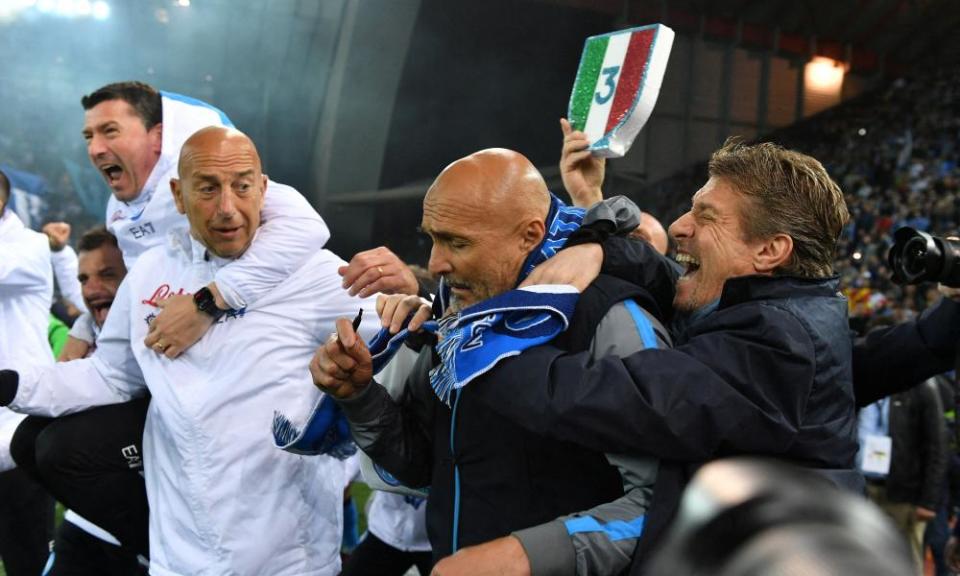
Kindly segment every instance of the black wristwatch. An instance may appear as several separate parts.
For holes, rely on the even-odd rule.
[[[225,315],[227,311],[219,308],[216,304],[215,298],[209,287],[203,287],[194,293],[193,298],[198,310],[210,316],[214,321],[218,320]]]

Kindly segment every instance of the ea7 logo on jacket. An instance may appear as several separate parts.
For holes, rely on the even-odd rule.
[[[137,469],[142,468],[142,460],[137,446],[134,444],[125,447],[121,449],[121,455],[125,458],[130,469]]]
[[[469,351],[483,346],[483,333],[493,324],[497,317],[495,313],[479,319],[471,325],[470,335],[461,348],[462,351]]]
[[[133,236],[134,239],[140,239],[147,236],[155,234],[156,232],[152,222],[146,222],[141,225],[137,225],[133,226],[128,229],[129,233]]]

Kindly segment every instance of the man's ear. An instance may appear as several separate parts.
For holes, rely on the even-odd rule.
[[[771,274],[777,269],[787,264],[793,253],[793,240],[789,235],[780,233],[760,242],[754,256],[753,261],[754,267],[758,273],[765,274],[763,273]]]
[[[170,183],[171,191],[173,195],[177,209],[180,214],[185,214],[185,204],[182,196],[183,194],[182,185],[180,180],[175,178],[171,178]]]
[[[158,156],[159,156],[162,150],[162,140],[163,126],[161,122],[155,125],[148,131],[151,136],[151,151]]]
[[[529,252],[539,245],[545,235],[545,225],[542,219],[536,218],[524,223],[521,236],[521,247],[524,252]]]

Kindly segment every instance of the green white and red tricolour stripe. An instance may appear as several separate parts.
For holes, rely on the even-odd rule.
[[[595,155],[606,157],[620,157],[626,153],[637,134],[649,118],[657,99],[674,37],[674,32],[668,27],[657,24],[591,37],[586,40],[569,106],[568,117],[574,129],[585,131]]]

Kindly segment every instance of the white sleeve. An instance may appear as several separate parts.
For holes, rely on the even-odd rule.
[[[13,436],[20,423],[26,418],[26,416],[15,413],[6,408],[0,408],[0,473],[16,468],[16,464],[13,459],[10,448]]]
[[[82,295],[81,285],[78,279],[78,256],[71,246],[66,246],[58,252],[51,252],[51,260],[54,276],[59,287],[61,295],[82,312],[87,312]]]
[[[69,332],[69,336],[85,342],[89,344],[93,344],[97,338],[93,328],[93,321],[88,312],[84,312],[81,316],[76,319]]]
[[[29,243],[5,244],[0,253],[0,296],[9,295],[21,295],[25,293],[38,292],[42,293],[51,289],[51,267],[49,246],[44,242],[33,240]]]
[[[320,295],[312,305],[315,312],[313,329],[318,345],[323,343],[330,334],[336,331],[336,320],[341,317],[354,318],[361,309],[363,310],[361,322],[356,332],[368,343],[381,329],[380,321],[376,309],[377,294],[363,298],[352,296],[343,288],[341,279],[337,272],[338,267],[346,263],[329,250],[323,250],[308,266],[315,267],[310,271],[311,277],[320,285],[310,290]]]
[[[291,187],[269,182],[261,215],[261,225],[251,245],[241,258],[220,269],[215,276],[216,285],[225,301],[231,308],[240,309],[249,306],[268,293],[297,270],[312,256],[323,247],[329,238],[329,231],[323,220],[300,193]]]
[[[124,402],[147,393],[142,372],[130,347],[130,306],[131,296],[126,281],[121,284],[97,343],[97,350],[92,357],[45,366],[33,366],[19,370],[19,382],[16,395],[9,407],[17,411],[35,415],[55,417],[102,405]]]

